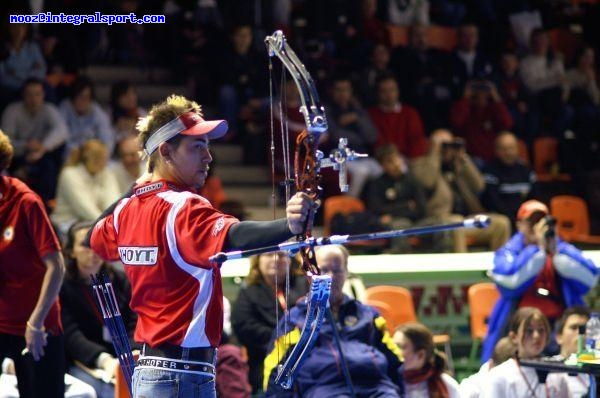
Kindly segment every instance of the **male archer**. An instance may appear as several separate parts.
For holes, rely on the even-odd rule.
[[[144,343],[133,377],[133,396],[186,397],[190,396],[215,397],[215,376],[216,348],[221,338],[223,312],[220,267],[207,259],[215,253],[232,249],[247,249],[279,243],[303,231],[306,218],[313,204],[307,194],[297,193],[287,203],[286,218],[266,222],[240,221],[213,208],[209,201],[197,194],[205,182],[210,162],[209,140],[221,138],[227,131],[227,122],[223,120],[204,121],[199,104],[180,96],[171,96],[152,108],[148,115],[138,123],[139,140],[148,159],[149,181],[134,187],[132,195],[121,200],[112,213],[97,224],[91,236],[91,248],[107,261],[121,260],[132,287],[131,308],[139,315],[134,337],[137,342]]]

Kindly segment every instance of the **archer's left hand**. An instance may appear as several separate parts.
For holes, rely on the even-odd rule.
[[[304,225],[310,210],[315,206],[314,201],[306,193],[298,192],[288,201],[286,208],[286,215],[290,231],[295,235],[302,233],[304,229]]]

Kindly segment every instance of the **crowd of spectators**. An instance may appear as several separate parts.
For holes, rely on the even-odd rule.
[[[71,152],[93,138],[102,142],[115,162],[121,193],[140,170],[131,154],[136,120],[145,113],[135,86],[126,80],[115,81],[107,105],[96,102],[93,78],[81,74],[92,63],[135,65],[152,77],[152,67],[168,67],[174,82],[185,85],[209,116],[225,117],[231,126],[226,140],[244,146],[244,163],[265,163],[270,139],[268,58],[262,38],[275,29],[281,29],[316,81],[328,115],[330,128],[320,144],[325,151],[336,146],[339,137],[348,137],[352,149],[373,156],[350,165],[351,195],[365,199],[369,182],[384,173],[374,158],[376,149],[392,143],[425,193],[426,205],[420,223],[440,214],[432,212],[439,183],[419,178],[419,171],[435,151],[434,131],[447,129],[464,142],[463,156],[473,162],[470,191],[479,203],[477,211],[507,216],[514,228],[516,206],[530,197],[546,200],[558,193],[592,196],[589,186],[598,173],[600,94],[596,78],[597,28],[589,19],[600,12],[600,5],[566,2],[513,1],[508,3],[437,0],[400,2],[379,0],[321,2],[314,0],[292,1],[210,1],[195,3],[155,0],[141,6],[139,1],[98,2],[96,10],[72,1],[43,2],[41,9],[15,4],[12,13],[52,12],[77,13],[87,12],[165,14],[165,25],[103,25],[4,24],[0,68],[2,127],[15,144],[15,160],[9,172],[27,181],[52,211],[57,195],[57,181]],[[547,165],[549,174],[569,173],[568,182],[539,184],[526,162],[536,156],[534,145],[538,137],[552,137],[558,141],[558,160]],[[281,86],[282,107],[285,125],[294,134],[304,126],[297,110],[299,99],[294,84]],[[474,213],[473,202],[461,201],[455,196],[450,214],[465,215]],[[593,229],[598,228],[598,209],[590,202]],[[447,40],[441,43],[432,32],[444,28]],[[466,245],[458,240],[454,249],[464,252]],[[275,169],[284,176],[280,163]],[[521,150],[514,154],[515,141]]]

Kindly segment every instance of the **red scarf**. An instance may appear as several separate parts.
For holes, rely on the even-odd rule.
[[[441,374],[434,369],[430,364],[426,364],[423,368],[414,370],[406,370],[403,372],[403,376],[406,383],[411,384],[416,384],[427,380],[428,389],[430,398],[449,398],[449,394],[445,384],[441,378]]]

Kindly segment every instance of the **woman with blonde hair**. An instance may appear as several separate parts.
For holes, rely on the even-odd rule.
[[[398,327],[394,335],[394,341],[401,349],[404,359],[402,373],[406,397],[459,398],[459,386],[456,380],[446,373],[447,365],[445,356],[434,348],[433,335],[425,325],[418,323],[407,323]]]
[[[87,141],[80,147],[72,151],[59,177],[56,198],[56,206],[51,216],[52,220],[64,235],[73,223],[84,221],[92,221],[99,217],[104,209],[108,207],[120,197],[119,185],[115,177],[107,167],[109,155],[106,145],[99,140],[93,139]]]
[[[254,394],[262,387],[263,371],[263,363],[267,353],[267,347],[278,320],[282,318],[289,307],[293,306],[298,299],[306,294],[308,290],[307,279],[300,274],[296,261],[285,252],[275,252],[262,254],[251,258],[249,273],[234,305],[231,317],[233,330],[241,344],[245,346],[248,352],[249,376]],[[290,271],[289,289],[286,288],[287,280],[285,274]]]

